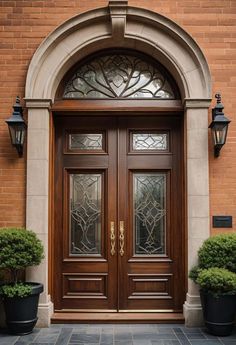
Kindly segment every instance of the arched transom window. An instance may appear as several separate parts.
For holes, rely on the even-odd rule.
[[[72,75],[66,82],[63,94],[63,99],[95,99],[106,98],[110,99],[119,98],[124,99],[129,98],[144,99],[179,99],[179,93],[174,81],[164,67],[151,59],[139,54],[135,55],[131,53],[114,52],[108,53],[94,57],[79,65],[74,71]]]

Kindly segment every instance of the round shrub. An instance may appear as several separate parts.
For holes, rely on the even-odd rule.
[[[211,237],[204,241],[203,245],[201,247],[198,252],[199,266],[201,268],[207,268],[214,267],[225,268],[233,272],[236,272],[236,233],[232,233],[230,234],[223,234]]]
[[[232,295],[236,293],[236,274],[226,269],[222,268],[212,267],[214,268],[204,269],[200,271],[196,281],[203,290],[212,294],[216,296],[218,296],[222,294]]]
[[[39,264],[43,258],[43,246],[40,240],[36,236],[36,234],[32,231],[21,228],[0,228],[0,268],[12,271],[22,270],[29,266],[33,266]]]

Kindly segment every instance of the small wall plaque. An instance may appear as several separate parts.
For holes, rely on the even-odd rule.
[[[216,228],[232,228],[232,216],[213,216],[213,227]]]

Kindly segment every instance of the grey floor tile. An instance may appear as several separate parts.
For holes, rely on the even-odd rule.
[[[7,345],[14,344],[19,338],[19,336],[16,336],[12,335],[12,336],[8,334],[1,334],[0,337],[0,344],[3,345]]]
[[[184,334],[177,334],[177,338],[181,345],[191,345],[191,344],[190,342]]]
[[[54,343],[44,342],[43,343],[37,342],[31,342],[33,343],[29,343],[29,345],[54,345]]]
[[[99,343],[100,341],[100,335],[81,334],[72,334],[71,338],[70,339],[70,343]]]
[[[152,341],[152,345],[160,345],[158,344],[165,345],[181,345],[181,343],[177,340],[163,340],[159,342],[156,341]]]
[[[40,331],[40,329],[34,329],[32,333],[25,335],[19,337],[18,342],[27,343],[33,342],[38,335]]]
[[[121,340],[123,341],[115,341],[114,344],[117,345],[133,345],[133,342],[131,341]]]
[[[191,345],[222,345],[222,342],[216,338],[217,339],[199,340],[191,340]]]
[[[173,329],[174,333],[179,334],[183,334],[183,332],[184,328],[178,327],[173,327]]]
[[[186,334],[189,334],[194,333],[194,334],[198,333],[202,333],[202,329],[200,328],[194,327],[188,328],[190,327],[184,327],[180,329]]]
[[[148,339],[144,340],[140,340],[136,339],[137,340],[133,340],[133,345],[152,345],[152,344],[151,340],[146,340]]]
[[[233,339],[229,340],[231,339],[222,339],[220,340],[222,344],[227,345],[236,345],[236,341]]]
[[[121,331],[117,332],[115,330],[114,334],[115,338],[121,337],[123,339],[127,338],[127,339],[132,337],[132,333],[130,332],[125,331]]]
[[[53,332],[53,334],[47,333],[49,334],[44,334],[40,332],[37,336],[33,342],[36,343],[36,342],[39,343],[55,343],[57,340],[58,339],[59,333],[54,334]]]
[[[39,335],[45,336],[50,335],[48,336],[53,335],[57,335],[61,332],[61,328],[53,328],[49,327],[51,328],[43,328],[38,332],[38,336]]]
[[[153,341],[166,340],[177,340],[177,339],[176,335],[172,333],[168,334],[160,334],[152,332],[153,333],[145,333],[141,335],[142,334],[135,334],[133,335],[133,339],[141,339],[145,340],[145,339]]]
[[[172,328],[158,327],[157,330],[158,333],[161,334],[174,334],[174,332]]]
[[[62,328],[58,338],[56,342],[56,345],[67,345],[70,339],[72,332],[73,328]]]
[[[106,334],[102,333],[101,335],[100,342],[106,344],[114,343],[113,342],[114,338],[113,333],[111,334]]]
[[[198,332],[200,333],[192,333],[186,334],[186,337],[190,340],[192,340],[197,339],[195,340],[202,339],[206,339],[206,336],[202,333]]]

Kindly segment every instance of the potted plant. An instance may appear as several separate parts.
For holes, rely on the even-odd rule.
[[[195,266],[190,272],[190,278],[200,286],[200,293],[203,310],[203,314],[206,326],[209,332],[214,335],[223,336],[229,335],[233,330],[236,311],[236,233],[231,234],[224,234],[212,237],[206,240],[198,251],[198,266]]]
[[[4,272],[6,279],[0,286],[0,294],[3,300],[6,317],[6,322],[9,332],[20,335],[31,333],[37,321],[37,313],[39,296],[43,289],[43,285],[39,283],[28,282],[24,282],[24,273],[26,268],[30,266],[39,265],[43,257],[43,247],[41,241],[37,238],[35,232],[21,228],[0,228],[0,269]]]

